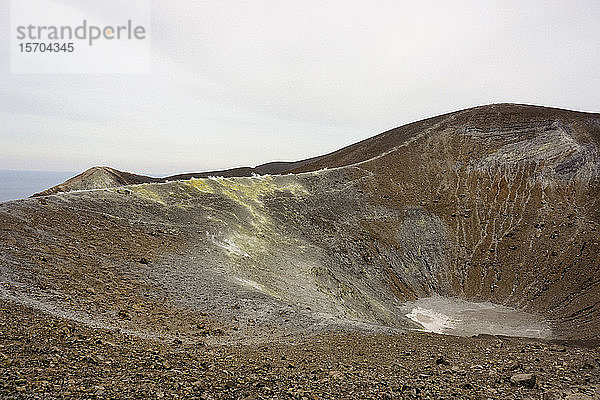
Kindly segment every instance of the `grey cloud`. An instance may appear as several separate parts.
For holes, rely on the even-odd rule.
[[[254,164],[275,159],[297,159],[330,151],[400,124],[473,105],[496,102],[524,102],[590,111],[600,110],[600,42],[600,3],[596,1],[339,1],[319,2],[154,0],[153,5],[153,73],[149,75],[10,75],[6,58],[0,61],[0,114],[5,121],[0,143],[6,157],[0,157],[0,168],[16,168],[78,170],[99,162],[130,170],[172,172]],[[95,3],[94,14],[107,14],[110,10]],[[26,134],[28,151],[21,150],[25,142],[14,139]],[[0,37],[8,44],[10,34],[4,27]]]

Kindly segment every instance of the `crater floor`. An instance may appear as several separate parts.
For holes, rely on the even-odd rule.
[[[488,302],[472,302],[456,298],[447,298],[439,296],[422,298],[407,303],[403,306],[406,310],[410,310],[406,315],[412,320],[421,325],[423,331],[444,334],[462,336],[473,336],[482,334],[491,335],[547,339],[552,338],[551,324],[539,316]]]

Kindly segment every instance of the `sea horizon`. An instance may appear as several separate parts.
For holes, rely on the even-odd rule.
[[[54,186],[61,183],[77,174],[77,172],[67,171],[51,171],[29,170],[20,170],[0,169],[0,203],[15,200],[27,198],[34,194]]]

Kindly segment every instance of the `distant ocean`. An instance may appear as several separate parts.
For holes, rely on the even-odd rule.
[[[26,198],[35,193],[39,192],[63,182],[71,177],[77,175],[77,173],[71,172],[41,171],[28,171],[6,170],[0,170],[0,202],[19,199]]]

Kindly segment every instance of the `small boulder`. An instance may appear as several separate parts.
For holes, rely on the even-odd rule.
[[[511,376],[510,381],[512,385],[518,386],[522,386],[531,389],[535,387],[536,380],[536,376],[532,374],[516,374]]]
[[[437,366],[438,365],[442,365],[447,366],[451,364],[442,356],[438,356],[435,362]]]
[[[565,399],[566,400],[596,400],[599,398],[595,395],[587,395],[580,393],[571,393],[573,394],[569,394]]]

